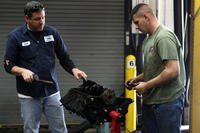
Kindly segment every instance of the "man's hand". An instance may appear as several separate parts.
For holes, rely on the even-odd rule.
[[[125,87],[126,85],[127,89],[132,90],[133,88],[134,87],[138,85],[138,81],[134,79],[130,79],[125,82]]]
[[[87,74],[86,76],[85,72],[82,71],[77,68],[73,68],[72,71],[73,74],[76,79],[80,80],[81,78],[86,79],[87,78]]]
[[[22,76],[25,81],[26,82],[30,83],[34,80],[33,75],[34,73],[31,71],[27,69],[21,67],[15,66],[11,69],[11,71],[14,75],[21,76]]]
[[[125,83],[125,87],[126,85],[127,89],[132,90],[136,90],[137,93],[142,94],[148,89],[148,87],[147,82],[140,82],[136,79],[129,79],[131,80],[127,80]]]
[[[127,89],[132,90],[133,88],[134,87],[138,85],[140,81],[141,82],[143,80],[143,76],[144,76],[142,72],[141,74],[137,75],[137,77],[130,79],[125,82],[125,87],[126,85]]]
[[[21,76],[22,74],[22,76],[25,81],[26,82],[30,83],[33,82],[34,78],[33,75],[35,74],[33,72],[27,69],[24,69],[22,72]]]
[[[147,82],[138,82],[138,83],[134,88],[133,86],[133,90],[136,90],[137,93],[142,94],[148,89],[148,87]]]

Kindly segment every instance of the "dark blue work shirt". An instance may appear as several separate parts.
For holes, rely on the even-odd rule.
[[[43,97],[48,96],[57,92],[59,88],[56,75],[55,64],[55,57],[57,56],[62,67],[67,71],[72,74],[72,70],[75,66],[73,62],[70,58],[67,52],[67,48],[63,40],[60,35],[55,28],[51,27],[52,26],[45,25],[44,30],[40,32],[32,32],[28,30],[26,25],[18,27],[9,33],[7,43],[6,52],[4,58],[4,66],[7,72],[11,73],[12,66],[17,66],[28,69],[38,75],[40,79],[46,80],[53,81],[53,84],[45,84],[40,82],[34,81],[30,83],[25,82],[22,76],[16,76],[16,84],[18,93],[29,96],[36,97]]]

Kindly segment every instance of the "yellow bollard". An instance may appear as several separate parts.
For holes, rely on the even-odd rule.
[[[131,133],[135,131],[136,131],[136,91],[134,90],[128,90],[126,87],[125,89],[125,96],[126,98],[130,98],[133,99],[133,103],[129,104],[128,113],[126,114],[125,121],[125,133]],[[134,55],[129,55],[126,57],[126,61],[125,64],[126,62],[125,73],[125,81],[130,80],[128,79],[135,78],[136,76],[136,59]]]
[[[200,114],[199,116],[200,108],[200,97],[199,99],[200,93],[200,68],[199,70],[200,62],[200,57],[199,59],[200,53],[200,43],[199,39],[200,27],[200,0],[193,0],[191,1],[192,9],[192,26],[191,33],[192,33],[191,37],[192,39],[190,48],[191,48],[191,58],[190,64],[191,62],[191,68],[190,68],[192,73],[191,76],[191,84],[192,89],[191,91],[190,108],[190,133],[199,133],[200,131]]]

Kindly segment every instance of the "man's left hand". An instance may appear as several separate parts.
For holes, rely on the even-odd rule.
[[[72,71],[73,74],[75,78],[79,80],[83,78],[84,79],[86,79],[87,78],[87,74],[86,76],[85,72],[82,71],[77,68],[73,68]]]

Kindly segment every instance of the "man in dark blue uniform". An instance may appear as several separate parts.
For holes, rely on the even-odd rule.
[[[21,104],[21,113],[24,123],[24,133],[39,133],[40,120],[43,112],[45,116],[49,125],[49,128],[52,133],[67,133],[67,130],[64,118],[64,114],[62,106],[60,106],[60,96],[58,82],[56,77],[55,62],[55,57],[58,58],[61,65],[65,70],[73,75],[77,79],[86,78],[87,76],[84,72],[75,67],[74,63],[70,58],[68,54],[66,46],[63,40],[57,30],[51,26],[45,25],[45,11],[44,6],[40,3],[35,1],[31,1],[26,4],[24,10],[26,24],[18,27],[9,33],[8,37],[6,50],[4,60],[4,66],[6,71],[12,74],[16,75],[16,83],[19,100]],[[34,79],[34,75],[38,75],[39,78],[44,80],[51,81],[50,84],[39,82]]]

